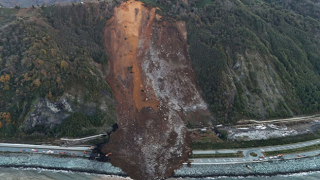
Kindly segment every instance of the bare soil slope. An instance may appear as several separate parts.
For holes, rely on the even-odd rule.
[[[207,108],[197,88],[194,75],[189,58],[187,48],[185,22],[168,23],[155,13],[156,8],[149,7],[138,1],[127,1],[114,9],[114,17],[107,22],[104,37],[106,49],[109,55],[109,73],[107,79],[114,93],[117,103],[118,121],[119,129],[111,135],[109,144],[104,147],[104,152],[111,152],[111,163],[121,168],[134,179],[151,179],[167,177],[171,175],[175,169],[181,166],[188,158],[190,151],[185,124],[186,117],[191,114],[207,113]]]

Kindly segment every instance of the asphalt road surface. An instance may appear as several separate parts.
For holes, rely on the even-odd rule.
[[[193,151],[193,154],[214,154],[233,153],[237,153],[238,151],[242,151],[244,156],[243,158],[203,158],[189,159],[194,162],[191,164],[215,164],[236,163],[240,163],[258,161],[263,161],[278,160],[280,159],[274,156],[272,157],[258,158],[261,156],[263,156],[262,152],[276,151],[299,148],[313,145],[318,144],[320,144],[320,139],[315,140],[292,144],[275,146],[263,147],[254,148],[242,149],[236,149],[214,150],[197,150]],[[312,151],[303,153],[285,154],[282,159],[286,159],[299,158],[298,155],[302,157],[307,156],[312,156],[320,154],[320,150],[315,150],[317,151]],[[250,156],[251,151],[257,154],[257,157]]]
[[[29,153],[38,153],[47,154],[66,155],[86,157],[89,157],[91,152],[90,147],[73,147],[55,146],[41,145],[21,144],[20,144],[0,143],[0,151],[5,152],[10,152]]]
[[[275,156],[262,158],[257,157],[245,156],[247,157],[239,158],[201,158],[191,159],[189,160],[193,162],[190,164],[222,164],[239,163],[254,162],[273,161],[277,160],[281,160],[282,159]],[[300,158],[310,156],[320,155],[320,150],[315,150],[317,151],[312,151],[303,153],[285,154],[283,157],[283,159],[289,159]],[[298,157],[299,154],[302,157]]]
[[[275,146],[263,147],[252,148],[244,149],[233,149],[215,150],[195,150],[194,149],[193,154],[212,154],[237,153],[238,151],[242,151],[243,152],[246,157],[248,153],[247,153],[248,151],[250,155],[250,152],[258,152],[258,154],[262,152],[277,151],[281,150],[294,149],[302,147],[311,146],[311,145],[320,144],[320,139],[316,139],[316,140],[292,144]]]

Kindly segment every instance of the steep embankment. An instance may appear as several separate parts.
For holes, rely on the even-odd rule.
[[[187,141],[187,131],[185,125],[187,114],[200,112],[206,112],[207,107],[200,95],[195,82],[194,73],[191,66],[187,50],[185,22],[179,22],[169,23],[156,13],[156,8],[146,7],[143,3],[136,1],[127,1],[114,9],[114,17],[108,21],[106,25],[104,39],[109,58],[109,73],[107,79],[114,93],[117,103],[118,121],[119,129],[111,135],[109,144],[104,147],[104,151],[112,152],[111,163],[116,166],[120,167],[134,179],[150,179],[170,176],[176,168],[186,161],[190,152]]]

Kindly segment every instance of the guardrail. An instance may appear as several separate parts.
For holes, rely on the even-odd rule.
[[[98,134],[100,135],[96,135],[82,138],[75,139],[63,138],[59,139],[62,141],[71,141],[69,142],[81,141],[88,140],[103,136],[106,136],[108,134]]]
[[[19,148],[24,148],[41,149],[48,149],[52,150],[50,149],[63,150],[67,150],[82,151],[89,150],[89,147],[69,147],[55,146],[39,145],[23,144],[16,144],[4,143],[0,143],[0,147],[4,147]]]

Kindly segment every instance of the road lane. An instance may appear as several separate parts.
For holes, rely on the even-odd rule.
[[[237,163],[255,162],[268,161],[279,160],[281,159],[276,159],[273,157],[260,158],[258,157],[263,156],[262,152],[281,150],[294,149],[313,145],[318,144],[320,144],[320,139],[310,141],[293,144],[289,144],[276,146],[266,147],[262,147],[243,149],[236,149],[214,150],[203,150],[199,151],[197,150],[193,151],[193,154],[218,154],[233,153],[237,153],[238,151],[242,151],[245,157],[241,158],[215,158],[197,159],[200,161],[195,161],[195,159],[189,159],[194,162],[191,163],[194,164],[216,164]],[[317,150],[313,151],[301,153],[285,154],[282,159],[286,159],[301,158],[305,156],[311,156],[318,155],[320,154],[320,150]],[[259,156],[255,157],[250,156],[251,151],[257,154]],[[302,157],[297,157],[300,156]]]
[[[320,139],[316,139],[316,140],[292,144],[281,145],[277,146],[258,147],[254,148],[240,149],[231,149],[213,150],[195,150],[194,149],[193,154],[221,154],[232,153],[236,153],[241,150],[246,157],[246,152],[250,151],[251,152],[258,152],[259,154],[263,154],[260,152],[264,152],[280,150],[294,149],[308,146],[318,144],[320,144]]]
[[[282,158],[272,158],[268,157],[262,158],[254,157],[256,158],[249,158],[243,157],[245,158],[209,158],[203,159],[199,158],[195,159],[190,159],[192,165],[193,164],[231,164],[240,163],[255,162],[259,162],[274,161],[281,160]],[[313,156],[318,155],[320,154],[320,150],[316,150],[314,151],[313,151],[302,153],[287,154],[283,156],[283,160],[284,159],[297,159],[309,156]],[[299,154],[302,157],[298,157]]]
[[[40,154],[47,154],[62,155],[66,155],[82,157],[90,157],[91,150],[87,147],[68,147],[56,146],[42,145],[22,144],[21,144],[20,144],[0,143],[0,151],[3,152],[14,152],[21,153]]]
[[[0,143],[0,147],[8,147],[23,148],[27,148],[34,149],[39,148],[44,149],[48,149],[65,150],[69,150],[82,151],[87,150],[90,148],[88,147],[76,147],[72,146],[68,147],[60,146],[41,145],[24,144],[18,144],[4,143]]]

